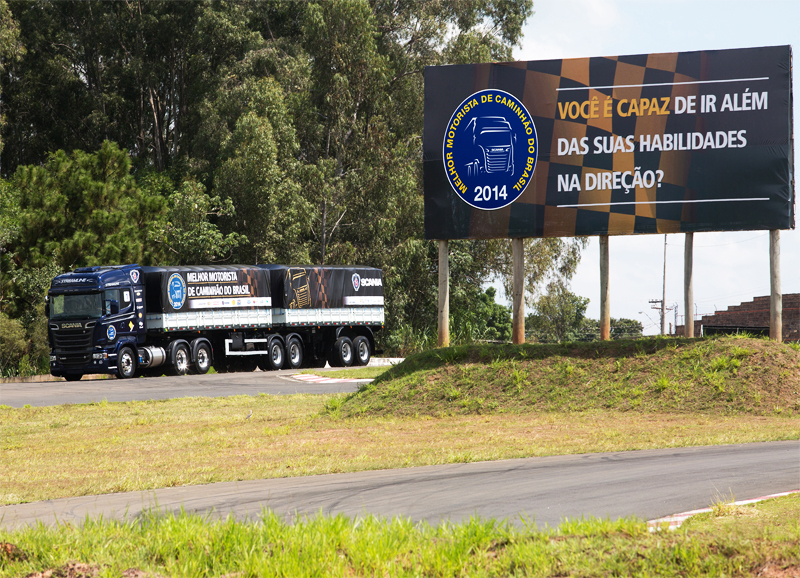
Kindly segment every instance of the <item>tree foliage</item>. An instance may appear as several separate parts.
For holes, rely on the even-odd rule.
[[[532,9],[532,0],[438,0],[375,0],[224,2],[0,0],[0,78],[3,116],[0,173],[3,179],[0,202],[19,208],[2,219],[3,310],[16,317],[25,306],[20,272],[29,269],[129,262],[168,264],[212,262],[301,262],[372,265],[384,269],[388,330],[404,327],[419,334],[436,327],[437,251],[423,236],[421,135],[424,66],[510,59]],[[510,272],[510,244],[506,241],[461,241],[451,243],[451,309],[454,327],[491,327],[474,319],[477,308],[492,320],[494,299],[480,289],[491,279]],[[529,300],[549,281],[572,276],[584,242],[548,239],[525,241]]]
[[[130,157],[114,143],[106,141],[94,155],[77,150],[70,154],[60,150],[51,154],[43,165],[20,166],[10,183],[19,191],[19,235],[12,249],[17,267],[40,268],[54,260],[64,270],[82,266],[131,262],[149,263],[154,261],[153,246],[147,242],[147,232],[150,224],[164,212],[164,197],[148,195],[138,187],[130,171]]]
[[[526,332],[530,331],[533,337],[542,342],[553,342],[574,341],[578,339],[579,331],[582,326],[589,299],[573,294],[564,283],[557,281],[551,281],[547,286],[547,291],[534,300],[534,313],[526,317]]]
[[[150,238],[157,243],[161,243],[166,253],[165,260],[178,265],[193,265],[226,261],[230,259],[234,250],[241,244],[247,242],[247,237],[234,232],[225,235],[207,219],[214,217],[223,217],[235,214],[235,210],[231,199],[221,201],[219,197],[210,197],[206,195],[203,185],[194,181],[187,180],[167,198],[168,210],[166,218],[158,220],[153,226]]]

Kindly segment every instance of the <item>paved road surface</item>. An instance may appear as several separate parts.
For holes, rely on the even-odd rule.
[[[195,375],[189,375],[177,377],[156,377],[127,380],[113,379],[90,379],[86,377],[76,382],[57,381],[49,382],[0,383],[0,404],[16,407],[21,407],[27,404],[34,406],[45,406],[96,402],[104,400],[111,402],[142,400],[156,400],[195,396],[222,397],[235,395],[280,394],[306,393],[311,394],[353,392],[359,385],[355,383],[323,384],[303,383],[290,378],[295,371],[282,370],[275,372],[261,372]]]
[[[521,513],[533,518],[539,527],[556,525],[565,517],[594,516],[615,518],[634,515],[650,519],[708,506],[718,499],[745,499],[800,489],[800,441],[562,456],[425,467],[346,474],[236,482],[56,500],[0,508],[0,525],[9,529],[40,520],[51,525],[54,521],[79,522],[87,516],[134,517],[157,504],[162,510],[176,512],[182,507],[187,511],[220,516],[234,515],[240,519],[257,519],[265,507],[288,519],[320,512],[356,516],[368,513],[386,516],[401,515],[434,523],[444,520],[459,521],[474,514],[518,521]]]

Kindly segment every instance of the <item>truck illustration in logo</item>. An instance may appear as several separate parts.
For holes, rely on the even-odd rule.
[[[443,167],[445,175],[454,192],[462,201],[479,210],[496,210],[513,203],[526,189],[531,181],[538,153],[537,137],[533,119],[520,99],[512,94],[496,89],[485,89],[467,96],[454,111],[446,128],[442,143]]]
[[[503,173],[511,176],[514,172],[514,145],[516,137],[509,122],[505,118],[497,116],[474,117],[464,129],[472,132],[472,143],[474,147],[475,158],[466,165],[468,177],[477,176],[482,174]]]
[[[289,294],[289,309],[297,309],[308,308],[311,302],[308,278],[306,270],[302,268],[292,268],[287,270],[286,275],[286,287]]]

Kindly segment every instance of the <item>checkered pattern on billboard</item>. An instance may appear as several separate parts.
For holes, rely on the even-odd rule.
[[[437,67],[426,68],[424,156],[425,217],[427,239],[533,237],[794,228],[791,122],[791,49],[784,47]],[[471,95],[487,89],[503,90],[521,100],[531,117],[538,137],[538,157],[532,177],[517,200],[497,210],[482,210],[470,205],[472,191],[456,191],[454,172],[465,169],[451,166],[448,179],[442,141],[468,123],[469,110],[459,126],[451,126],[455,109]],[[486,149],[473,125],[476,167]],[[515,137],[503,149],[494,144],[494,154],[518,145],[524,139]]]

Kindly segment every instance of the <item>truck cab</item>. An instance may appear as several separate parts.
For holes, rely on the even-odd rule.
[[[47,298],[48,335],[50,348],[50,370],[52,375],[65,377],[68,381],[79,380],[83,375],[93,373],[115,373],[120,377],[131,377],[135,371],[137,344],[142,343],[145,335],[144,290],[139,265],[128,265],[121,267],[85,267],[57,276],[51,283]]]
[[[513,175],[514,171],[514,145],[516,137],[509,122],[502,117],[486,116],[488,117],[477,117],[471,120],[466,129],[472,129],[472,141],[475,152],[475,159],[466,165],[468,176],[475,176],[483,174],[502,173]]]

